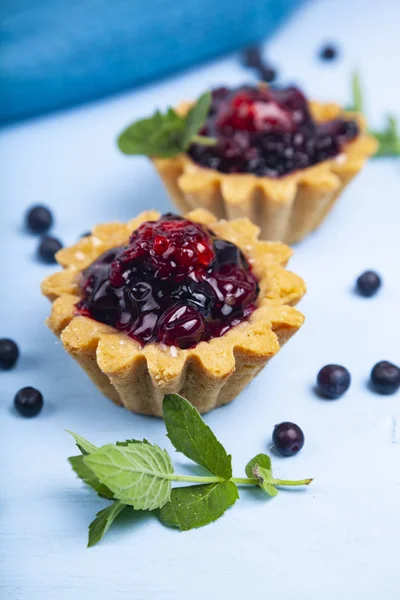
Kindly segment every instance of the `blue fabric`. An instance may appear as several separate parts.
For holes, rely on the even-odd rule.
[[[0,5],[1,32],[0,47],[0,121],[4,122],[42,113],[93,99],[125,89],[264,38],[271,33],[302,0],[26,0],[1,0]]]

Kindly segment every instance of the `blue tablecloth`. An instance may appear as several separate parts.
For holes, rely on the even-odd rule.
[[[0,122],[18,119],[73,105],[120,91],[264,38],[271,33],[302,0],[145,0],[38,0],[3,0],[0,4],[1,33],[0,42]]]

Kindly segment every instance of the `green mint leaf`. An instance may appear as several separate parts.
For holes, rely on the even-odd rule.
[[[169,109],[164,115],[158,111],[151,117],[137,121],[131,125],[121,133],[118,139],[118,147],[124,153],[130,155],[140,155],[166,157],[177,155],[183,151],[182,139],[184,134],[185,126],[185,120],[176,113],[173,109]]]
[[[211,103],[211,93],[206,91],[183,118],[170,107],[164,114],[158,111],[151,117],[139,120],[128,127],[120,134],[117,141],[119,149],[124,153],[130,155],[141,155],[163,157],[172,157],[186,151],[195,138],[196,143],[203,143],[207,145],[216,144],[214,139],[197,135],[206,120]]]
[[[71,431],[67,430],[66,430],[69,434],[73,436],[75,440],[77,446],[83,455],[88,454],[95,452],[98,448],[94,445],[86,440],[81,436]]]
[[[108,498],[109,499],[113,499],[114,495],[109,488],[101,483],[95,475],[84,462],[84,456],[80,455],[68,458],[72,468],[78,477],[83,480],[86,484],[96,491],[100,497]]]
[[[394,116],[389,114],[387,118],[387,126],[381,131],[369,131],[376,138],[379,143],[378,151],[376,152],[375,157],[391,157],[400,155],[400,139],[398,135],[398,131],[397,120]]]
[[[360,77],[358,71],[354,71],[352,75],[351,82],[351,91],[352,99],[350,104],[346,108],[347,111],[354,112],[363,112],[364,105],[362,87]]]
[[[95,519],[89,526],[88,543],[88,547],[91,547],[98,543],[108,530],[116,518],[126,507],[126,505],[119,501],[115,501],[104,509],[98,512]]]
[[[259,465],[255,465],[253,469],[253,477],[259,478],[259,486],[270,496],[276,496],[278,493],[278,489],[273,485],[274,479],[273,479],[271,470],[267,468],[264,468]]]
[[[270,471],[272,476],[272,470],[271,459],[267,454],[260,453],[248,462],[245,468],[246,475],[250,478],[255,478],[253,471],[254,467],[258,465]]]
[[[160,509],[160,519],[165,525],[178,528],[182,531],[188,530],[206,525],[214,521],[223,515],[226,510],[235,503],[239,496],[236,485],[231,481],[174,488],[171,494],[171,500]]]
[[[215,475],[227,480],[231,479],[232,473],[231,456],[227,454],[224,448],[209,427],[205,424],[196,408],[184,398],[175,393],[164,396],[163,405],[163,414],[168,436],[175,448],[180,452]]]
[[[116,445],[119,446],[129,446],[129,445],[138,443],[139,444],[149,444],[149,442],[145,439],[141,440],[131,439],[127,439],[127,440],[116,442]]]
[[[195,104],[191,108],[185,118],[185,130],[183,134],[182,141],[184,149],[188,148],[192,142],[193,137],[198,134],[205,122],[209,113],[212,100],[211,92],[206,92],[201,95]]]
[[[100,448],[95,452],[84,457],[84,462],[98,478],[101,483],[105,485],[113,492],[114,496],[126,504],[132,505],[135,509],[150,510],[161,507],[170,499],[171,485],[171,475],[173,471],[173,466],[167,452],[156,445],[152,445],[148,443],[139,443],[135,441],[125,446],[109,444]]]

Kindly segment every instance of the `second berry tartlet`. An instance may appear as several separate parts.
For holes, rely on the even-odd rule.
[[[347,113],[337,104],[308,101],[298,88],[271,89],[266,86],[246,87],[235,89],[219,88],[212,91],[212,101],[205,124],[199,133],[207,138],[217,140],[215,145],[192,144],[185,153],[163,158],[153,157],[154,163],[177,207],[183,212],[198,207],[209,209],[220,218],[248,217],[261,228],[261,238],[292,243],[299,241],[320,225],[346,186],[360,170],[368,157],[375,153],[377,146],[375,139],[368,135],[362,115]],[[177,111],[184,116],[192,105],[186,102]]]
[[[203,413],[232,400],[256,375],[303,323],[303,316],[293,307],[304,294],[305,286],[301,279],[284,268],[292,252],[284,244],[258,241],[259,229],[244,218],[231,221],[217,221],[211,213],[199,208],[182,218],[170,214],[162,216],[154,211],[145,212],[126,224],[114,223],[96,226],[91,235],[81,239],[76,245],[58,252],[57,261],[65,268],[49,277],[42,283],[42,291],[52,302],[52,311],[47,324],[60,339],[68,353],[76,360],[102,392],[116,403],[134,412],[162,416],[162,397],[168,393],[179,393],[186,397]]]

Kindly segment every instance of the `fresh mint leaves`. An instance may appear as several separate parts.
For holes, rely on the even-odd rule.
[[[99,479],[95,475],[91,469],[85,464],[83,454],[78,456],[73,456],[68,459],[73,469],[79,478],[81,478],[84,482],[95,490],[101,498],[102,497],[112,499],[114,498],[112,491],[104,485],[100,483]]]
[[[171,476],[174,470],[172,463],[166,451],[154,444],[133,442],[127,442],[126,445],[109,444],[84,457],[85,464],[92,471],[102,484],[106,485],[112,492],[116,498],[138,510],[151,510],[162,507],[170,499],[171,487]]]
[[[363,93],[359,74],[356,70],[352,75],[351,82],[351,91],[352,99],[351,104],[347,106],[346,110],[353,112],[358,112],[362,113],[364,110]]]
[[[86,440],[81,436],[68,430],[67,429],[67,433],[70,433],[74,438],[77,446],[79,450],[80,450],[82,454],[89,454],[97,450],[97,447]]]
[[[183,531],[207,525],[222,516],[238,499],[238,485],[258,486],[271,496],[278,494],[277,486],[308,485],[313,480],[307,479],[296,481],[275,479],[272,474],[270,456],[258,453],[246,466],[246,478],[232,477],[231,458],[211,430],[204,422],[196,409],[184,398],[175,394],[165,396],[163,403],[164,418],[169,438],[176,449],[208,471],[210,475],[194,476],[175,474],[171,460],[166,451],[146,441],[128,440],[98,447],[70,431],[83,455],[69,458],[69,462],[77,475],[101,497],[113,500],[112,504],[99,512],[89,527],[88,546],[93,546],[102,538],[120,512],[126,509],[149,510],[157,509],[161,522],[168,526],[178,528]],[[172,482],[192,483],[188,486],[171,488]]]
[[[206,525],[221,517],[228,508],[234,504],[239,497],[237,486],[231,481],[223,481],[214,483],[174,488],[171,494],[171,501],[163,506],[159,513],[160,519],[165,525],[178,528],[182,531],[188,530]]]
[[[175,393],[165,396],[163,403],[163,414],[168,436],[175,448],[193,461],[202,466],[213,474],[218,476],[225,480],[231,479],[232,475],[231,456],[227,454],[224,448],[211,430],[204,422],[195,407]]]
[[[254,477],[253,469],[258,465],[258,466],[262,467],[271,471],[272,470],[271,463],[271,459],[268,455],[264,454],[258,454],[252,459],[248,462],[245,468],[246,475],[250,478]]]
[[[389,114],[386,117],[386,123],[382,130],[367,130],[371,135],[376,138],[379,143],[379,148],[373,157],[389,157],[400,156],[400,138],[398,133],[397,120],[393,115]],[[360,77],[358,72],[354,72],[351,79],[352,99],[351,103],[346,109],[352,112],[365,112],[364,97]]]
[[[98,512],[94,521],[89,526],[88,548],[94,546],[104,536],[116,518],[127,506],[127,505],[119,501],[115,501],[104,509]]]
[[[214,145],[216,140],[198,134],[206,120],[211,104],[211,92],[205,92],[195,103],[185,116],[181,116],[170,107],[164,114],[158,111],[151,117],[137,121],[124,130],[118,138],[118,147],[124,154],[153,156],[165,158],[175,156],[187,150],[192,143],[207,145]]]

